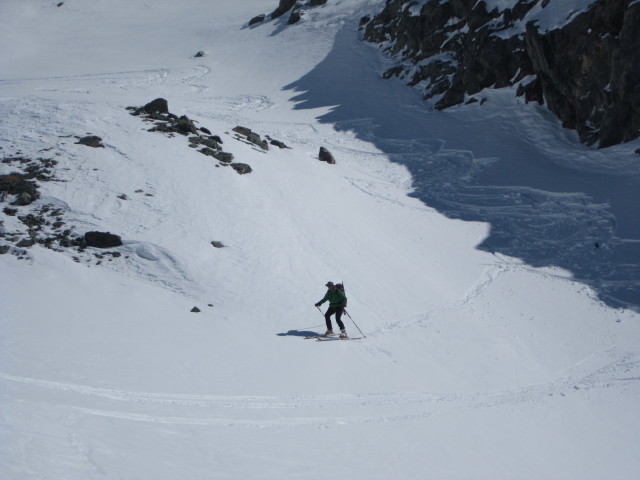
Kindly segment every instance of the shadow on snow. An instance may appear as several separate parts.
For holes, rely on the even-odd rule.
[[[512,100],[500,110],[498,97],[482,106],[478,104],[441,111],[430,111],[417,91],[398,81],[383,80],[378,73],[382,59],[376,49],[357,38],[354,24],[344,26],[337,35],[332,52],[310,72],[284,89],[295,92],[296,110],[333,106],[331,111],[319,117],[319,121],[332,124],[337,131],[351,130],[357,137],[374,145],[392,161],[406,166],[412,175],[414,196],[450,218],[490,223],[490,234],[477,248],[516,257],[535,267],[556,266],[570,271],[576,279],[590,285],[609,306],[639,308],[640,298],[640,217],[632,207],[640,189],[640,178],[614,176],[563,167],[559,163],[565,155],[575,156],[577,165],[584,155],[600,157],[607,154],[581,145],[572,138],[572,133],[558,132],[558,121],[543,108],[515,106]]]

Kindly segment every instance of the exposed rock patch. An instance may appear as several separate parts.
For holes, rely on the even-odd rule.
[[[89,247],[102,248],[112,248],[117,247],[123,245],[122,241],[120,236],[106,232],[91,231],[85,233],[84,238],[85,243]]]
[[[336,162],[334,156],[324,147],[320,147],[318,160],[326,162],[330,164],[335,164]]]
[[[70,249],[75,249],[81,253],[88,245],[84,237],[74,233],[75,227],[67,225],[64,208],[49,203],[42,205],[35,201],[40,199],[39,182],[62,181],[55,176],[54,168],[59,163],[53,159],[41,158],[34,160],[21,156],[2,158],[1,163],[11,165],[21,171],[0,175],[0,203],[7,202],[11,205],[1,209],[6,219],[16,217],[18,224],[12,219],[11,228],[0,228],[0,239],[3,243],[0,247],[4,254],[11,252],[20,259],[28,258],[28,250],[37,245],[60,252]],[[111,252],[113,257],[119,256],[119,253]],[[5,220],[0,220],[0,225],[4,224]]]
[[[104,145],[100,142],[102,142],[102,138],[98,136],[84,136],[86,137],[79,138],[79,140],[75,143],[95,148],[104,148]]]
[[[213,158],[219,161],[221,165],[229,165],[234,159],[233,154],[222,150],[223,141],[219,135],[213,135],[210,130],[204,127],[198,127],[194,121],[185,115],[179,117],[169,112],[168,103],[165,99],[159,98],[142,107],[127,107],[131,111],[131,115],[144,117],[145,121],[153,122],[154,126],[147,131],[164,133],[171,137],[177,134],[188,137],[189,146],[196,149],[202,154]],[[260,137],[249,130],[250,136],[244,137],[251,143],[262,146]],[[247,164],[246,168],[234,169],[242,174],[251,172],[251,168]]]
[[[511,8],[487,10],[486,2],[473,0],[427,1],[422,5],[401,0],[387,0],[384,10],[374,17],[361,19],[365,40],[383,45],[387,52],[398,59],[399,64],[385,72],[384,78],[399,77],[422,91],[426,99],[432,99],[436,108],[443,109],[458,104],[482,101],[475,96],[484,89],[518,86],[517,93],[527,101],[543,103],[562,120],[564,127],[576,129],[582,142],[605,147],[640,137],[640,47],[640,2],[628,0],[595,1],[582,11],[575,12],[567,19],[557,18],[558,25],[542,29],[533,15],[560,4],[561,0],[513,0]]]

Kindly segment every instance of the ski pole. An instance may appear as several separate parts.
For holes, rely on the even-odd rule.
[[[359,327],[347,311],[348,310],[344,309],[344,313],[349,317],[354,324],[356,326],[363,337],[364,338],[366,338],[366,336]]]

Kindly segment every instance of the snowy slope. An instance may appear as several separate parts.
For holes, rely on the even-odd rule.
[[[276,0],[156,2],[51,2],[6,0],[0,6],[0,44],[13,46],[0,50],[0,155],[57,158],[56,174],[63,182],[44,182],[38,203],[58,205],[78,231],[107,230],[123,236],[122,257],[98,263],[95,250],[56,252],[35,245],[21,260],[10,254],[0,256],[0,393],[1,409],[0,479],[332,478],[539,479],[633,479],[639,475],[640,316],[631,310],[613,309],[601,303],[594,292],[559,269],[535,269],[518,260],[475,249],[489,233],[487,224],[450,220],[410,195],[414,178],[379,145],[390,142],[366,114],[366,105],[339,110],[356,79],[387,108],[389,123],[409,129],[415,96],[405,87],[379,79],[383,61],[376,50],[357,41],[357,19],[381,8],[382,1],[345,0],[307,11],[301,23],[290,28],[281,20],[247,28],[249,18],[275,9]],[[224,149],[254,169],[243,176],[188,147],[185,139],[146,131],[150,125],[124,109],[163,96],[172,112],[191,118],[222,137]],[[350,313],[367,339],[322,343],[302,337],[324,330],[324,320],[313,304],[322,297],[326,280],[346,282]],[[314,78],[313,91],[302,88],[305,78],[335,53],[334,44],[349,34],[353,39],[340,50],[341,60],[360,66],[357,78]],[[263,152],[235,139],[232,130],[238,124],[283,141],[292,149]],[[74,134],[102,136],[105,148],[93,149],[75,143]],[[316,159],[320,145],[330,148],[338,163],[330,166]],[[446,137],[449,150],[465,150],[468,139]],[[6,231],[25,230],[15,217],[3,217]],[[347,317],[349,334],[360,333]],[[222,241],[226,248],[213,249],[212,240]],[[0,175],[14,167],[0,163]],[[394,143],[400,152],[411,142]]]

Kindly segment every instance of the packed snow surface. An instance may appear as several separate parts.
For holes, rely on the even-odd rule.
[[[330,479],[634,479],[640,477],[640,315],[630,308],[614,308],[601,300],[597,282],[582,282],[568,269],[533,264],[486,247],[496,223],[461,220],[470,212],[507,212],[507,230],[543,257],[547,249],[587,248],[597,230],[604,244],[622,242],[612,224],[638,202],[615,179],[637,179],[636,143],[597,152],[582,146],[544,110],[514,103],[506,93],[489,94],[485,105],[430,113],[413,90],[379,78],[386,61],[377,49],[358,40],[358,18],[380,11],[384,1],[346,0],[307,10],[299,25],[286,26],[286,17],[248,27],[251,17],[274,10],[277,0],[204,0],[137,2],[3,0],[0,9],[0,59],[0,156],[55,157],[57,181],[41,183],[39,205],[54,205],[77,231],[110,231],[123,237],[120,257],[98,259],[99,249],[55,251],[38,246],[0,256],[0,479]],[[159,96],[168,99],[170,112],[187,116],[223,139],[223,149],[254,170],[244,176],[189,147],[185,137],[147,131],[152,124],[128,113],[127,106],[141,106]],[[324,319],[313,304],[323,297],[327,280],[345,282],[349,303],[346,325],[352,341],[317,342],[304,336],[324,331]],[[291,146],[264,151],[238,139],[232,130],[239,124]],[[618,201],[608,204],[577,188],[599,175]],[[26,233],[16,217],[4,216],[3,234]],[[105,149],[76,144],[75,136],[100,135]],[[338,163],[330,165],[316,159],[321,145],[331,150]],[[511,173],[520,169],[539,186],[513,183]],[[529,222],[549,227],[529,230],[509,226]],[[496,184],[481,185],[489,171],[496,174]],[[16,165],[0,164],[0,174],[11,172]],[[579,178],[563,190],[567,177]],[[567,224],[564,237],[555,227]]]

